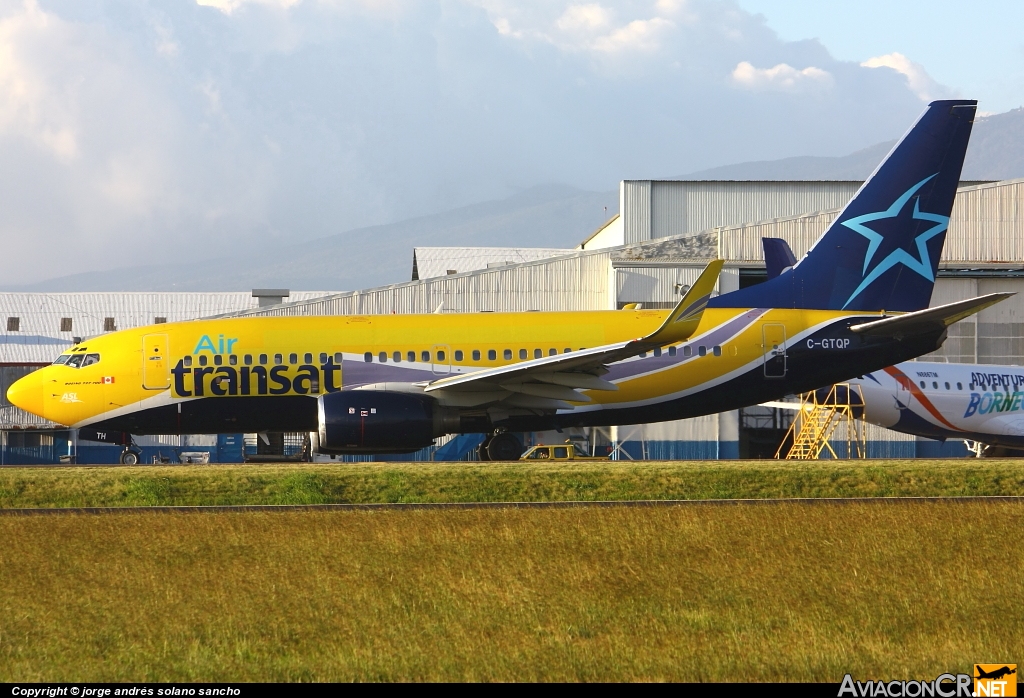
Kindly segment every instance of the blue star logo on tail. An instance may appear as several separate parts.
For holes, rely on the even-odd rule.
[[[916,220],[930,221],[935,224],[916,237],[914,241],[918,255],[917,257],[901,247],[894,249],[868,273],[868,269],[874,256],[884,240],[884,236],[864,224],[877,220],[897,218],[917,191],[938,174],[938,172],[924,179],[909,189],[901,196],[885,211],[866,214],[845,221],[841,224],[866,238],[869,242],[863,265],[863,280],[843,306],[844,309],[863,291],[884,273],[899,263],[928,280],[934,282],[932,264],[927,247],[928,241],[945,231],[949,224],[949,217],[920,211],[919,206],[919,199],[915,199],[912,218]]]

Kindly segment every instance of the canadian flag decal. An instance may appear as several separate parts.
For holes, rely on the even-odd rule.
[[[106,384],[113,384],[115,381],[115,377],[111,376],[104,376],[103,379],[103,383]]]

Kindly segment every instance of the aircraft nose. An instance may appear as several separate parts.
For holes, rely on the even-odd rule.
[[[37,371],[18,380],[8,388],[7,398],[10,403],[30,413],[40,417],[44,417],[43,382]]]

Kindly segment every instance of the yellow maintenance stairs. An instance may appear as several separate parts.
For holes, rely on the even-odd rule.
[[[826,449],[833,459],[840,458],[830,442],[835,431],[841,424],[845,425],[846,458],[866,458],[865,436],[861,423],[856,417],[863,412],[864,405],[861,395],[846,382],[832,385],[826,394],[823,390],[809,392],[801,395],[797,414],[775,457],[798,460],[818,460]],[[783,452],[788,442],[792,444],[783,457]]]

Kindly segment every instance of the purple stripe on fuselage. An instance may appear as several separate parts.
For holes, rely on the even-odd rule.
[[[350,389],[373,383],[396,382],[411,382],[432,381],[450,374],[436,374],[430,369],[431,364],[421,363],[397,364],[391,363],[367,362],[347,359],[343,362],[342,370],[343,389]]]
[[[610,371],[603,378],[610,381],[624,380],[661,369],[667,368],[700,358],[695,351],[691,357],[684,357],[680,350],[675,356],[671,356],[664,350],[660,357],[649,356],[645,358],[614,364],[609,367]],[[685,344],[705,345],[709,350],[716,345],[721,345],[744,330],[767,312],[767,307],[750,310],[703,335],[688,340]]]

